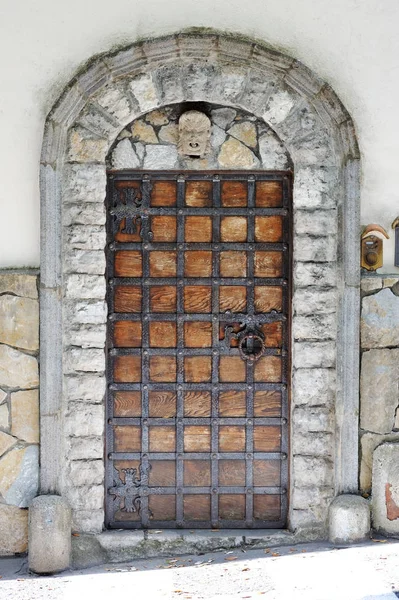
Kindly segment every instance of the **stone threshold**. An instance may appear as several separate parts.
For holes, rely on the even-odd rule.
[[[72,567],[78,569],[108,563],[117,563],[126,562],[137,559],[180,556],[190,554],[203,554],[209,552],[237,549],[251,549],[290,545],[326,539],[326,533],[322,528],[314,527],[291,532],[287,530],[225,530],[221,531],[203,530],[165,530],[161,531],[153,530],[112,530],[103,532],[99,534],[73,534],[72,539]]]

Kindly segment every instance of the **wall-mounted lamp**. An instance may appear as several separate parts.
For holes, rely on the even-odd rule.
[[[361,235],[361,267],[370,271],[374,271],[383,266],[383,236],[387,239],[389,239],[389,235],[384,228],[376,224],[371,224],[366,226]]]
[[[393,221],[392,225],[392,229],[396,230],[395,231],[395,246],[394,265],[399,268],[399,217],[398,217]]]

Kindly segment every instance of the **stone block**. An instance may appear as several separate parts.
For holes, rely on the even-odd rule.
[[[294,342],[294,348],[295,364],[298,369],[303,368],[329,368],[335,366],[336,358],[336,347],[335,342]]]
[[[0,405],[0,429],[7,431],[9,431],[10,426],[9,423],[9,411],[7,403],[4,403]]]
[[[295,105],[298,100],[297,95],[293,93],[287,87],[282,84],[280,84],[270,96],[267,103],[263,116],[264,120],[272,125],[277,125],[285,120]]]
[[[311,70],[301,63],[297,61],[295,61],[291,68],[286,74],[285,79],[289,86],[301,94],[311,98],[319,92],[325,83],[313,73]]]
[[[70,328],[64,335],[64,341],[66,345],[78,346],[82,348],[104,348],[106,341],[106,324],[102,325],[88,325],[79,327],[74,329]]]
[[[128,96],[122,86],[118,87],[114,81],[113,84],[105,87],[95,95],[95,102],[120,123],[123,124],[132,120],[137,116],[130,105]]]
[[[361,291],[365,293],[370,293],[382,289],[383,285],[383,280],[379,277],[381,276],[371,276],[369,277],[362,277],[361,280]]]
[[[397,535],[399,532],[399,443],[386,442],[375,449],[373,456],[372,485],[372,516],[373,526],[376,530],[386,534],[393,534]]]
[[[72,515],[72,531],[77,532],[91,533],[93,534],[102,532],[104,528],[104,509],[98,509],[96,510],[73,510]]]
[[[33,445],[25,448],[13,449],[0,459],[0,492],[7,504],[17,506],[21,508],[28,507],[31,501],[35,496],[37,492],[39,484],[39,454],[37,445]]]
[[[289,155],[284,146],[275,134],[270,130],[259,138],[259,151],[261,159],[261,168],[267,170],[286,170],[290,167],[291,163]]]
[[[399,433],[383,434],[375,434],[366,432],[360,437],[361,452],[360,475],[360,488],[363,492],[370,493],[372,484],[372,471],[373,455],[374,451],[377,447],[385,442],[399,442]]]
[[[361,366],[360,389],[361,406],[360,415],[360,428],[376,433],[390,433],[394,427],[396,409],[399,403],[399,391],[398,387],[399,371],[399,349],[377,349],[367,351],[362,354]]]
[[[178,125],[175,123],[171,123],[164,126],[160,129],[159,133],[159,137],[160,141],[169,143],[177,145],[179,138],[179,134]]]
[[[297,487],[293,490],[292,499],[292,508],[295,510],[306,510],[318,506],[328,506],[334,497],[334,489],[330,487],[325,488],[321,488],[317,486],[303,488]]]
[[[158,107],[160,103],[157,90],[151,75],[147,74],[142,74],[131,80],[129,86],[140,107],[140,109],[143,113],[154,109]]]
[[[104,501],[104,485],[91,485],[93,486],[69,487],[66,491],[66,497],[70,504],[73,510],[95,511],[103,509]]]
[[[238,112],[231,108],[224,107],[222,108],[215,109],[211,111],[212,119],[212,123],[224,130],[226,130],[228,126],[232,123]]]
[[[65,293],[67,298],[78,299],[104,299],[106,292],[106,284],[104,276],[81,274],[71,274],[66,277]]]
[[[259,161],[250,149],[239,141],[233,138],[231,138],[222,144],[218,158],[219,165],[224,168],[235,168],[244,169],[257,168]]]
[[[77,126],[70,130],[68,144],[68,160],[72,162],[86,163],[95,162],[103,162],[107,153],[108,147],[108,143],[107,139],[102,138],[90,131],[82,127]]]
[[[71,563],[71,510],[65,499],[59,496],[49,495],[47,496],[38,496],[32,501],[29,512],[29,570],[39,574],[50,574],[60,572],[69,568]]]
[[[76,225],[64,228],[64,239],[65,245],[69,247],[83,250],[87,249],[96,250],[104,250],[106,243],[106,232],[104,226],[90,225],[85,225]]]
[[[153,146],[147,146],[144,161],[144,169],[172,169],[176,167],[178,158],[176,147],[171,145],[155,145]]]
[[[90,372],[104,372],[105,368],[105,355],[103,349],[91,348],[84,349],[78,348],[69,348],[65,353],[65,373],[73,373],[77,371]]]
[[[362,301],[361,324],[361,345],[363,349],[374,348],[379,348],[399,346],[399,297],[395,296],[389,288],[386,288],[381,291],[370,296],[365,297]]]
[[[88,404],[74,402],[70,402],[68,406],[68,411],[65,418],[65,434],[72,436],[82,437],[89,436],[102,436],[104,428],[104,408],[102,405]]]
[[[295,369],[293,376],[293,400],[296,406],[304,405],[315,406],[331,406],[335,400],[336,386],[336,375],[334,369]]]
[[[141,166],[141,162],[134,149],[130,140],[131,139],[122,139],[117,145],[113,151],[111,159],[113,169],[132,169],[137,168]]]
[[[83,569],[99,565],[104,565],[107,561],[106,553],[94,535],[80,535],[72,537],[72,566],[76,569]],[[74,529],[74,515],[72,518],[72,527],[73,531],[91,531],[86,529]]]
[[[104,275],[106,264],[105,255],[104,251],[92,250],[85,250],[71,249],[66,252],[64,256],[64,267],[66,273],[76,273]]]
[[[32,351],[38,350],[39,344],[39,308],[38,301],[30,298],[24,298],[5,294],[0,296],[0,312],[1,316],[0,323],[0,342],[15,347]]]
[[[91,131],[100,138],[105,138],[112,142],[119,132],[120,124],[105,111],[101,110],[96,104],[91,103],[86,105],[77,122],[78,124]]]
[[[87,401],[90,403],[102,403],[104,398],[106,382],[104,377],[88,373],[80,373],[78,377],[72,376],[65,376],[64,380],[66,396],[69,400],[74,400]]]
[[[64,202],[71,203],[103,203],[106,195],[106,178],[105,167],[101,164],[66,164],[64,168],[63,179],[63,196]]]
[[[297,209],[332,209],[336,208],[336,192],[340,188],[337,169],[330,167],[319,168],[315,167],[299,167],[296,171],[294,185],[294,195]]]
[[[20,273],[10,273],[4,272],[0,274],[0,294],[9,293],[18,296],[27,298],[38,299],[37,276],[35,275],[31,275]]]
[[[100,202],[84,203],[76,203],[65,205],[63,213],[63,224],[66,226],[75,225],[89,225],[100,226],[105,224],[106,217],[104,201]],[[104,195],[105,197],[105,190]]]
[[[83,302],[77,302],[69,303],[66,307],[65,317],[67,322],[71,324],[102,324],[106,322],[107,314],[107,306],[105,302],[101,301],[96,302],[92,301],[90,302],[87,301]]]
[[[226,65],[220,70],[215,70],[213,78],[209,80],[210,101],[214,103],[227,104],[227,105],[236,103],[239,97],[245,107],[250,107],[252,112],[257,113],[256,107],[248,102],[247,94],[248,88],[252,88],[252,80],[247,81],[247,69],[239,66],[234,66]]]
[[[183,76],[184,68],[180,65],[164,65],[156,70],[156,75],[162,96],[163,104],[170,104],[184,101],[185,95],[183,84]]]
[[[335,236],[331,235],[327,237],[320,237],[298,236],[295,241],[295,257],[298,261],[318,263],[319,262],[330,262],[336,260],[337,250],[337,242]]]
[[[307,456],[328,457],[334,457],[334,435],[331,433],[307,433],[303,433],[295,431],[295,434],[292,439],[292,447],[294,454]],[[302,431],[304,431],[304,428],[302,424]]]
[[[329,509],[329,538],[331,543],[336,544],[347,544],[360,542],[370,537],[370,507],[368,502],[360,496],[352,495],[348,495],[337,496],[332,502]]]
[[[0,556],[11,556],[15,554],[21,554],[27,552],[28,542],[28,510],[19,508],[0,503]]]
[[[295,407],[293,414],[293,427],[295,431],[295,434],[300,433],[319,433],[323,432],[332,433],[334,426],[334,415],[330,409],[322,407]]]
[[[39,386],[38,364],[36,358],[25,354],[8,346],[0,344],[0,385],[12,388],[33,388]]]
[[[295,340],[322,340],[335,339],[337,331],[337,320],[335,314],[325,314],[323,315],[303,316],[297,315],[293,321],[293,335]]]
[[[35,444],[39,443],[39,390],[34,390],[20,391],[11,394],[11,433],[16,437],[26,442]]]
[[[322,290],[315,288],[305,288],[301,289],[297,289],[294,294],[293,303],[295,313],[299,315],[303,315],[326,314],[335,313],[337,309],[337,294],[335,290]]]
[[[103,458],[104,450],[104,441],[101,436],[79,437],[72,436],[72,437],[67,438],[66,447],[68,458],[73,461],[81,461],[86,460],[90,461]]]
[[[76,83],[73,86],[68,88],[59,101],[52,112],[51,115],[52,120],[68,128],[74,122],[85,105],[87,101]]]
[[[4,432],[0,432],[0,456],[2,455],[14,445],[18,440],[12,436]]]
[[[325,458],[301,456],[294,456],[293,463],[293,482],[295,486],[300,481],[303,487],[313,486],[330,487],[333,485],[334,473],[333,465],[331,461]]]
[[[74,486],[87,486],[99,484],[102,484],[104,480],[104,464],[102,460],[78,460],[70,462],[70,471],[69,475],[71,482]]]
[[[299,262],[294,265],[294,282],[296,289],[305,288],[309,286],[334,287],[337,282],[337,267],[336,263],[315,263],[307,262],[303,263]]]

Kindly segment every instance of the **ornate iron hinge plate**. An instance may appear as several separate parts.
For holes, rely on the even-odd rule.
[[[119,228],[120,223],[125,219],[125,226],[120,232],[124,234],[135,234],[139,231],[138,226],[142,224],[143,220],[148,219],[148,213],[147,208],[149,205],[151,189],[151,185],[149,181],[142,181],[140,188],[124,188],[125,202],[120,202],[120,190],[114,189],[113,206],[110,210],[110,214],[114,217],[116,228]],[[152,238],[152,232],[149,230],[147,236],[150,241]],[[144,229],[142,226],[140,234],[142,238]]]
[[[144,467],[140,464],[139,468],[141,477],[138,478],[138,468],[121,469],[119,471],[114,467],[113,481],[114,485],[108,489],[108,493],[119,499],[119,511],[131,513],[136,512],[140,515],[141,505],[141,498],[143,494],[143,486],[148,486],[148,480],[149,466]],[[125,475],[125,481],[121,478],[120,471]]]

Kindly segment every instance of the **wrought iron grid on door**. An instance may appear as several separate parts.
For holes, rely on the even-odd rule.
[[[284,172],[249,173],[153,172],[110,172],[107,191],[107,255],[108,305],[106,471],[106,516],[108,528],[280,528],[285,525],[287,510],[288,460],[288,414],[291,175]]]

